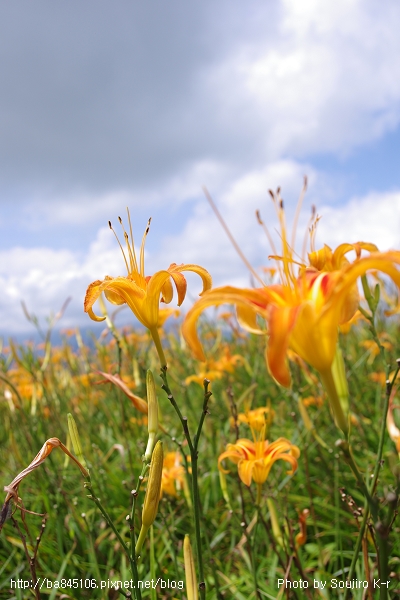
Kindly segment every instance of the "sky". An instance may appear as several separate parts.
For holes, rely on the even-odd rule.
[[[268,190],[280,186],[290,222],[306,175],[309,183],[299,224],[299,240],[303,237],[313,203],[321,216],[316,245],[363,241],[375,242],[381,250],[400,246],[400,5],[397,0],[337,0],[328,3],[315,0],[205,0],[196,3],[185,0],[120,0],[116,3],[103,0],[70,0],[66,2],[14,0],[0,5],[0,335],[24,334],[33,328],[24,317],[20,300],[44,323],[50,312],[57,313],[67,297],[73,297],[62,320],[61,327],[93,327],[82,306],[86,288],[95,279],[126,274],[122,256],[107,221],[111,220],[119,234],[118,215],[126,220],[126,206],[130,209],[135,239],[140,243],[149,216],[153,218],[146,244],[146,275],[168,267],[171,262],[200,264],[210,271],[215,284],[249,285],[249,275],[207,203],[201,187],[206,185],[239,245],[255,268],[268,266],[271,248],[254,215],[258,208],[271,233],[277,224]],[[200,281],[190,275],[187,307],[200,291]],[[118,315],[118,323],[135,321],[127,310]]]

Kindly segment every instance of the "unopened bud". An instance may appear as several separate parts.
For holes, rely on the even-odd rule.
[[[283,548],[284,543],[282,534],[278,519],[278,518],[274,502],[273,502],[272,498],[267,498],[267,504],[270,515],[271,522],[273,535],[277,543]]]
[[[158,441],[152,454],[151,462],[147,487],[144,502],[142,514],[142,525],[137,543],[135,549],[136,555],[139,555],[148,530],[153,523],[156,517],[160,498],[162,475],[164,454],[162,442]]]
[[[79,435],[76,423],[71,413],[68,413],[67,417],[68,419],[68,425],[69,433],[74,451],[76,457],[83,467],[88,470],[87,464],[84,457],[81,444]]]
[[[184,564],[186,580],[186,588],[187,600],[198,600],[198,590],[194,560],[189,535],[186,534],[184,540],[184,544],[183,548],[184,552]]]
[[[147,397],[148,407],[148,430],[149,436],[145,453],[145,461],[148,462],[151,458],[152,453],[158,428],[158,405],[154,377],[151,370],[148,370],[146,377]]]

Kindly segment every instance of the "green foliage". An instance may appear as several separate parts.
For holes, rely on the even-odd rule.
[[[229,346],[230,356],[239,355],[244,359],[231,362],[212,382],[212,395],[199,446],[199,478],[202,509],[203,560],[209,600],[255,598],[254,583],[256,578],[259,598],[344,598],[343,591],[327,585],[323,593],[313,587],[314,582],[344,581],[349,570],[364,508],[364,498],[335,444],[339,436],[316,375],[292,363],[293,390],[283,390],[269,377],[264,360],[264,340],[260,337],[239,335],[234,331],[229,340],[210,324],[204,324],[203,338],[208,338],[209,356],[217,365]],[[126,544],[131,545],[129,521],[133,490],[140,474],[147,440],[146,420],[119,388],[103,381],[99,371],[120,375],[133,393],[146,399],[146,370],[151,367],[155,376],[165,450],[188,453],[180,423],[166,395],[162,392],[155,351],[147,334],[125,330],[116,338],[94,340],[93,350],[83,343],[79,333],[66,332],[62,347],[45,348],[47,364],[43,365],[43,349],[26,345],[5,347],[0,358],[1,395],[0,410],[0,476],[4,486],[29,464],[48,438],[57,437],[71,449],[68,438],[67,413],[73,413],[94,489]],[[22,514],[13,504],[19,531],[8,518],[0,535],[0,597],[22,599],[35,597],[31,590],[10,588],[10,580],[31,580],[31,573],[20,534],[25,535],[29,554],[33,555],[37,537],[41,535],[36,560],[36,576],[53,582],[53,588],[42,587],[42,598],[119,598],[116,588],[94,589],[85,586],[90,579],[106,582],[131,579],[130,565],[113,530],[88,496],[79,468],[56,448],[44,463],[22,480],[18,492],[28,513]],[[296,475],[287,477],[285,463],[276,461],[262,490],[262,501],[256,526],[253,522],[257,490],[254,483],[248,489],[238,478],[236,466],[225,461],[231,472],[226,477],[230,508],[226,504],[219,484],[218,455],[237,439],[232,420],[232,403],[240,414],[248,408],[266,407],[269,401],[275,414],[267,439],[287,438],[301,449]],[[363,330],[353,330],[340,340],[349,377],[352,449],[359,469],[366,482],[374,471],[384,397],[385,365],[361,344],[368,338]],[[195,540],[190,506],[182,488],[173,497],[164,492],[154,526],[155,575],[166,581],[184,582],[183,541],[187,532]],[[203,388],[195,382],[185,383],[186,378],[203,370],[183,346],[178,333],[164,335],[169,382],[182,414],[187,416],[191,431],[196,431],[203,404]],[[383,508],[388,504],[389,492],[398,493],[399,461],[393,442],[387,437],[384,446],[384,462],[379,477],[378,495]],[[377,552],[372,528],[358,558],[355,579],[363,581],[376,577]],[[400,528],[394,520],[390,541],[391,590],[399,589]],[[400,352],[398,330],[392,323],[386,327],[391,368]],[[265,498],[273,498],[283,539],[283,547],[274,537]],[[145,543],[138,569],[139,580],[150,580],[150,537]],[[306,427],[299,411],[298,398],[324,398],[306,406],[317,437]],[[295,540],[300,530],[299,513],[308,508],[306,544],[298,546]],[[157,587],[157,598],[186,598],[185,590]],[[309,582],[309,589],[278,589],[278,579]],[[240,437],[252,438],[248,425],[238,422]],[[144,481],[136,505],[141,509],[146,485]],[[353,598],[362,600],[364,589],[352,589]],[[135,530],[139,532],[141,510],[135,511]],[[144,588],[142,597],[155,598],[153,591]],[[56,580],[64,580],[65,588],[54,588]],[[73,588],[73,580],[79,581],[79,589]]]

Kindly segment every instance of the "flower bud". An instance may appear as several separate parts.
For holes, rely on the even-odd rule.
[[[158,441],[152,454],[148,483],[145,496],[142,514],[142,525],[135,550],[137,556],[140,552],[148,530],[155,520],[158,510],[158,506],[160,498],[162,475],[164,454],[162,442]]]
[[[184,544],[183,548],[184,552],[184,564],[186,580],[186,592],[188,600],[198,600],[198,590],[195,567],[191,545],[189,535],[186,534],[184,540]]]
[[[75,455],[78,460],[85,469],[88,470],[87,464],[84,457],[81,444],[79,435],[76,423],[71,413],[68,413],[67,417],[68,419],[68,428]]]
[[[278,519],[275,505],[272,498],[267,498],[267,504],[270,515],[271,522],[273,535],[276,541],[279,546],[284,547],[284,543],[282,534]]]
[[[154,377],[151,370],[148,370],[146,377],[147,399],[148,405],[148,431],[149,435],[146,449],[144,459],[147,463],[151,458],[153,449],[158,428],[158,405]]]

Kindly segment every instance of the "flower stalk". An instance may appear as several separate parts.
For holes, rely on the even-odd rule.
[[[196,433],[192,440],[188,425],[187,417],[183,416],[181,411],[169,387],[167,375],[167,366],[161,369],[162,388],[166,393],[168,398],[175,410],[181,423],[190,452],[191,460],[191,482],[193,509],[193,514],[196,543],[196,552],[199,576],[199,583],[198,587],[201,600],[205,600],[206,596],[206,584],[204,574],[201,535],[201,508],[199,487],[198,480],[198,446],[205,418],[208,413],[208,403],[212,393],[208,389],[210,382],[209,380],[204,380],[204,395],[202,411]]]

